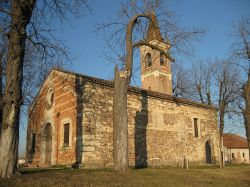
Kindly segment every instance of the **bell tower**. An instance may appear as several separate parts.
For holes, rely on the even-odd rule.
[[[141,74],[141,78],[142,88],[170,95],[172,95],[172,81],[171,62],[164,54],[159,51],[153,49],[145,45],[140,47],[140,52]],[[165,42],[161,34],[156,18],[153,13],[153,15],[150,22],[147,33],[146,40],[148,42],[151,44],[156,46],[164,51],[168,52],[170,45],[168,42]]]

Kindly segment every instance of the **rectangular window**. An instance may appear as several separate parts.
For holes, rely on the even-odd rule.
[[[31,153],[35,153],[36,137],[36,133],[32,133],[32,140],[31,149]]]
[[[243,159],[245,157],[245,153],[242,153]]]
[[[235,158],[234,153],[232,153],[232,158]]]
[[[198,119],[196,118],[194,118],[194,136],[197,137],[199,136],[198,131]]]
[[[70,129],[69,123],[65,124],[64,125],[64,146],[69,146],[69,127]]]

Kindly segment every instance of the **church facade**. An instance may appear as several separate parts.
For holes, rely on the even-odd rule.
[[[141,76],[142,88],[133,87],[129,87],[128,92],[128,151],[129,165],[137,167],[177,165],[181,165],[184,158],[188,160],[189,164],[219,164],[220,160],[220,145],[217,122],[217,109],[213,107],[181,98],[172,97],[172,84],[171,61],[158,51],[153,50],[146,46],[140,46],[141,62]],[[52,69],[29,109],[27,134],[26,157],[30,165],[38,166],[57,165],[71,165],[78,162],[83,167],[113,167],[113,111],[112,107],[113,103],[113,82],[58,69]],[[171,46],[163,40],[155,19],[155,23],[151,22],[149,26],[147,38],[148,41],[166,51]]]

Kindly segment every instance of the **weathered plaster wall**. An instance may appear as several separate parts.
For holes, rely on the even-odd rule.
[[[249,150],[246,148],[228,148],[224,146],[224,154],[225,160],[226,162],[234,164],[235,163],[249,163]],[[233,159],[232,154],[234,154],[234,158]]]

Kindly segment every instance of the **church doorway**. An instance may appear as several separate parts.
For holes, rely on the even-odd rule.
[[[44,163],[47,165],[51,165],[51,161],[52,149],[52,128],[50,123],[47,123],[44,129],[43,137],[45,145],[44,154],[45,160],[44,158]]]
[[[206,157],[206,164],[212,164],[212,159],[211,146],[209,141],[207,141],[205,145]]]

